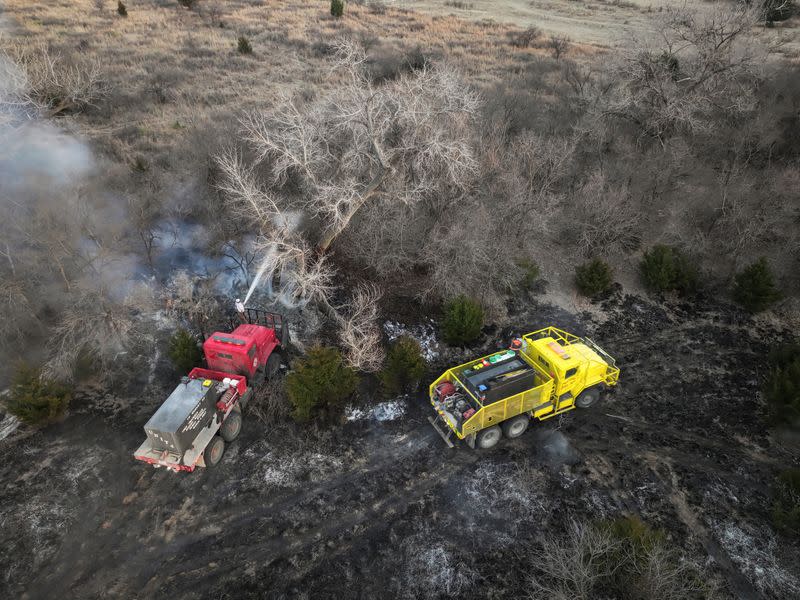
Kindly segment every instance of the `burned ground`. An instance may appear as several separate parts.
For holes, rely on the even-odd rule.
[[[402,401],[406,414],[392,420],[361,419],[333,428],[307,429],[285,423],[268,430],[251,419],[218,468],[181,476],[136,463],[130,455],[143,436],[141,426],[168,390],[155,387],[129,401],[87,391],[64,422],[34,434],[17,432],[3,442],[1,525],[4,597],[46,598],[57,588],[63,597],[315,597],[516,597],[523,595],[543,537],[565,531],[572,521],[592,521],[631,513],[664,530],[689,558],[706,567],[709,583],[723,597],[796,598],[800,585],[797,547],[774,532],[769,525],[770,485],[777,471],[797,460],[769,434],[759,391],[768,348],[784,337],[727,306],[704,300],[693,307],[616,294],[598,310],[578,316],[528,300],[509,309],[522,330],[554,323],[596,339],[621,363],[622,384],[599,405],[534,425],[523,437],[482,454],[462,446],[449,451],[425,421],[430,410],[423,392]],[[444,351],[430,369],[431,376],[446,366],[450,355]],[[366,406],[379,398],[361,398]]]

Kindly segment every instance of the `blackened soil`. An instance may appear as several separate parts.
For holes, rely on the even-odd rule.
[[[521,331],[552,324],[592,337],[617,359],[622,371],[621,384],[596,407],[535,424],[523,437],[486,452],[446,448],[425,420],[430,411],[423,394],[405,400],[406,416],[392,421],[361,420],[317,432],[287,423],[268,431],[252,419],[217,468],[179,475],[138,464],[130,455],[143,438],[142,426],[168,390],[154,390],[139,399],[110,398],[88,390],[63,423],[34,434],[21,431],[1,443],[0,489],[0,596],[35,598],[361,598],[416,597],[513,598],[527,595],[527,577],[543,536],[562,533],[572,520],[594,520],[635,513],[654,526],[663,527],[688,557],[706,566],[722,597],[793,598],[800,578],[797,546],[773,532],[769,524],[770,484],[778,470],[797,463],[797,457],[770,437],[759,392],[768,348],[787,336],[785,332],[758,329],[747,316],[707,301],[702,308],[658,305],[638,297],[617,295],[603,302],[603,321],[530,302],[509,307]],[[431,365],[431,377],[447,366]]]

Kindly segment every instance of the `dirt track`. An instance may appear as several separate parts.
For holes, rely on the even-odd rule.
[[[534,26],[549,34],[563,35],[577,42],[602,47],[614,48],[625,44],[634,36],[646,37],[656,26],[654,21],[663,10],[684,5],[696,12],[709,9],[710,3],[696,0],[688,0],[678,3],[666,0],[457,0],[399,0],[396,5],[409,7],[415,10],[437,14],[454,14],[462,18],[476,20],[493,20],[524,26]],[[798,39],[800,19],[796,18],[777,23],[777,33],[784,38],[782,53],[796,57],[800,46]]]
[[[799,593],[797,552],[769,529],[769,482],[792,458],[766,435],[758,391],[767,345],[748,333],[753,323],[738,313],[717,305],[698,312],[678,305],[665,310],[637,297],[616,298],[606,303],[604,324],[548,306],[512,310],[522,330],[553,323],[592,336],[622,363],[622,385],[600,405],[535,425],[525,436],[487,453],[447,449],[425,420],[428,413],[424,398],[408,399],[405,418],[385,422],[357,421],[328,432],[309,433],[289,424],[267,434],[253,421],[229,449],[219,468],[181,476],[136,464],[129,455],[142,438],[141,426],[158,403],[161,391],[132,402],[92,396],[79,402],[66,422],[34,435],[17,434],[0,443],[3,453],[0,526],[3,597],[49,598],[56,589],[61,597],[308,598],[441,597],[520,597],[541,536],[562,531],[571,519],[597,519],[630,512],[668,531],[675,542],[702,563],[710,555],[709,568],[726,596],[789,598]]]

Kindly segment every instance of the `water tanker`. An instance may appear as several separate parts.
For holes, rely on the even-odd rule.
[[[248,307],[244,315],[245,322],[241,323],[230,332],[214,332],[203,344],[205,361],[209,368],[195,368],[182,380],[144,426],[146,440],[134,453],[134,458],[158,467],[164,467],[177,471],[192,471],[199,466],[215,466],[222,458],[226,443],[234,441],[239,435],[242,425],[242,408],[252,395],[255,388],[278,373],[281,363],[281,353],[288,343],[288,329],[283,318],[279,315]]]

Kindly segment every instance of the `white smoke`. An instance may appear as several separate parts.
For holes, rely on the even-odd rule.
[[[87,145],[75,135],[66,132],[43,120],[39,108],[27,95],[28,83],[24,73],[4,51],[0,51],[0,188],[12,193],[44,179],[48,185],[63,186],[88,175],[93,165],[92,155]],[[0,42],[4,41],[1,33],[7,25],[0,11]]]
[[[9,119],[4,126],[0,126],[0,186],[12,193],[30,185],[30,181],[40,181],[45,177],[53,186],[64,186],[88,175],[92,171],[93,162],[92,155],[88,147],[79,139],[47,123],[31,119],[23,121]]]
[[[23,358],[58,366],[58,376],[69,376],[70,358],[50,329],[94,318],[114,307],[121,314],[129,304],[128,297],[137,290],[132,275],[137,260],[125,240],[126,206],[123,198],[107,193],[88,142],[73,129],[69,119],[49,120],[44,108],[28,93],[31,87],[13,46],[0,38],[0,239],[3,243],[0,281],[7,291],[2,297],[7,322],[0,327],[4,335],[2,346],[18,353],[11,341],[27,336]],[[87,333],[78,342],[92,345],[89,350],[97,350],[94,340]],[[21,49],[35,58],[37,49]],[[127,324],[140,317],[131,311]],[[1,367],[0,375],[6,375],[6,369]],[[72,329],[83,334],[78,325]]]

